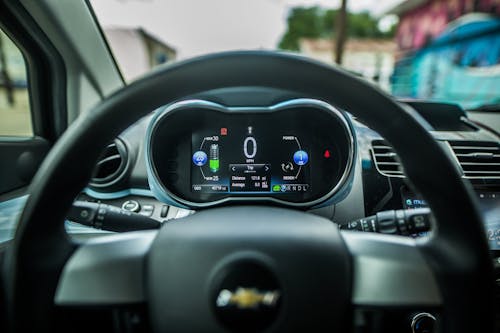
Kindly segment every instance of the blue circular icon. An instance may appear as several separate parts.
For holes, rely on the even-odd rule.
[[[201,151],[198,151],[194,153],[192,159],[193,163],[197,166],[202,166],[206,164],[207,162],[207,155],[205,152]]]
[[[305,151],[301,150],[298,151],[293,154],[294,163],[300,166],[307,164],[308,160],[308,155]]]

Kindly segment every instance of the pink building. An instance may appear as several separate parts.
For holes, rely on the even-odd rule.
[[[400,51],[407,51],[419,49],[424,46],[434,38],[444,31],[448,23],[466,14],[474,12],[488,13],[500,16],[500,0],[406,0],[391,10],[386,14],[394,14],[399,16],[400,20],[396,36],[396,40]]]

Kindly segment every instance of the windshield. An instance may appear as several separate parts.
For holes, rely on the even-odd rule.
[[[91,4],[125,80],[131,82],[157,66],[200,55],[222,51],[257,49],[291,51],[328,63],[338,65],[377,84],[397,97],[459,103],[467,109],[500,102],[500,8],[500,0],[432,0],[428,1],[414,0],[315,0],[98,0],[92,0]]]

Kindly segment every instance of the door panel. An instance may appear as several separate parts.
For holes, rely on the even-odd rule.
[[[0,139],[0,195],[13,190],[27,186],[38,169],[39,166],[46,155],[50,148],[50,144],[47,140],[38,137],[22,139],[18,138],[11,138],[5,137]]]

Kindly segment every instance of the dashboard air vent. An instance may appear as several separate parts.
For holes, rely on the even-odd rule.
[[[373,140],[372,143],[372,149],[373,159],[376,167],[378,171],[382,174],[386,176],[393,177],[404,177],[403,171],[397,155],[392,147],[386,142],[382,140]]]
[[[500,179],[500,145],[498,142],[478,141],[448,141],[459,163],[463,170],[465,178]]]
[[[127,149],[124,143],[120,139],[116,139],[113,143],[109,144],[104,150],[96,165],[93,176],[90,182],[90,186],[101,188],[113,185],[121,178],[125,171],[127,165],[128,157]]]

